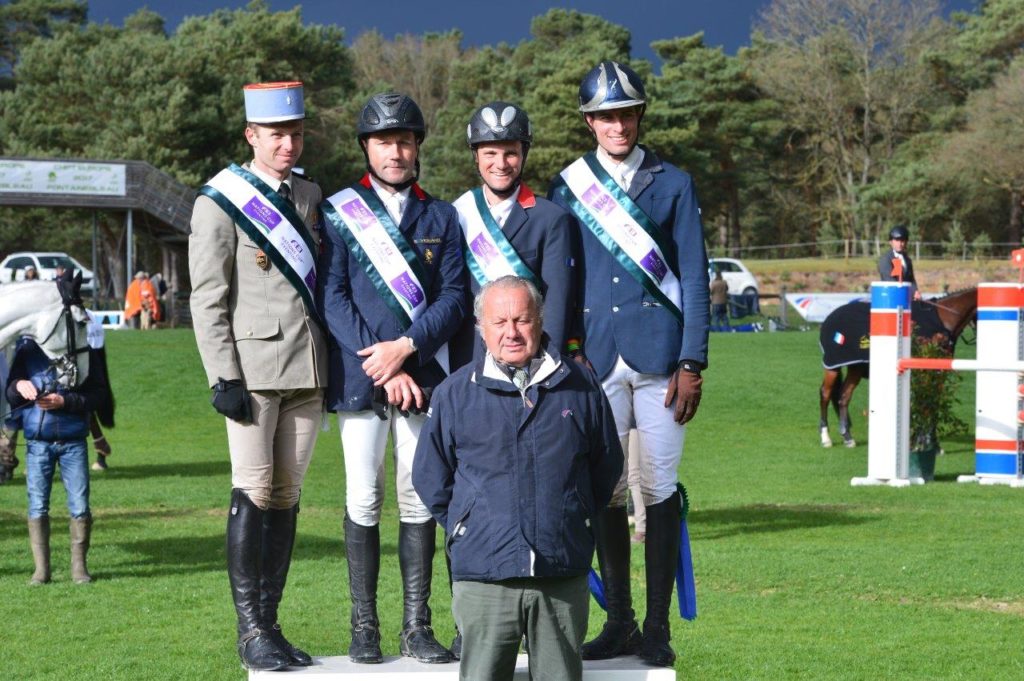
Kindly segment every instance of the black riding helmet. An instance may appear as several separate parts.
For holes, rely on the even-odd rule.
[[[378,93],[369,99],[361,111],[357,125],[358,136],[361,141],[370,134],[392,130],[409,130],[414,132],[418,143],[422,143],[426,133],[425,120],[421,110],[413,99],[400,93]]]
[[[532,127],[526,112],[514,104],[502,101],[493,101],[477,109],[472,116],[467,127],[467,143],[474,152],[480,144],[491,142],[520,141],[522,146],[522,163],[519,176],[513,184],[513,188],[519,185],[532,141]]]
[[[898,240],[909,241],[909,230],[903,225],[897,225],[892,227],[889,233],[889,240]]]
[[[364,140],[371,134],[395,130],[408,130],[413,132],[418,146],[423,143],[426,133],[425,119],[419,107],[411,97],[398,93],[388,92],[377,94],[371,97],[364,106],[357,122],[357,132],[368,172],[380,182],[401,190],[411,186],[419,176],[419,159],[417,155],[414,177],[400,184],[391,183],[378,176],[370,166]]]
[[[481,107],[474,112],[467,127],[467,140],[469,147],[475,149],[480,143],[503,141],[519,141],[523,143],[524,157],[532,142],[532,127],[525,111],[513,104],[501,101],[493,101]]]

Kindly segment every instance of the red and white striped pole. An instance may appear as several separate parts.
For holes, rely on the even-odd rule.
[[[911,310],[911,284],[902,282],[874,282],[871,289],[870,352],[868,469],[868,476],[851,479],[851,485],[878,485],[903,486],[924,482],[921,478],[909,479],[909,416],[910,390],[909,373],[898,371],[899,361],[910,356]]]
[[[961,476],[960,481],[1024,486],[1024,471],[1022,467],[1022,436],[1018,415],[1021,409],[1020,380],[1024,356],[1024,343],[1021,311],[1024,306],[1024,285],[1017,283],[982,283],[978,288],[977,362],[990,366],[978,366],[976,397],[975,476]]]

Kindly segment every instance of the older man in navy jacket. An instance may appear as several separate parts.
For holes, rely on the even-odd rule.
[[[594,549],[591,521],[607,503],[622,471],[623,457],[608,403],[593,372],[572,361],[564,361],[552,344],[542,342],[543,312],[541,295],[529,280],[507,275],[484,285],[476,299],[475,312],[487,352],[484,358],[457,371],[435,391],[413,465],[413,484],[434,517],[445,528],[453,575],[453,612],[463,638],[460,680],[512,680],[520,641],[524,633],[530,642],[530,667],[532,678],[582,679],[580,649],[587,626],[588,605],[587,576]]]
[[[583,352],[599,376],[610,403],[624,447],[631,426],[639,433],[640,486],[646,509],[645,561],[647,584],[647,608],[642,635],[637,624],[630,593],[630,543],[625,503],[627,474],[623,475],[609,506],[597,523],[597,544],[609,619],[601,634],[583,647],[584,660],[636,653],[651,665],[671,666],[676,656],[671,647],[668,615],[680,541],[680,500],[675,488],[687,422],[695,415],[701,396],[701,371],[706,367],[709,325],[709,296],[708,267],[698,203],[691,177],[637,144],[646,101],[643,82],[628,66],[605,60],[585,75],[579,90],[579,107],[598,147],[573,163],[554,179],[552,197],[574,213],[581,224],[585,278],[583,308]]]
[[[416,183],[419,147],[425,135],[424,116],[412,98],[394,93],[381,93],[368,100],[357,124],[369,172],[361,180],[329,197],[322,205],[327,224],[319,269],[320,307],[330,331],[328,409],[338,411],[346,474],[345,536],[352,604],[350,659],[362,663],[382,662],[376,601],[380,558],[379,526],[384,488],[384,455],[389,434],[393,439],[399,519],[398,551],[404,591],[404,610],[400,653],[428,663],[447,663],[452,657],[432,634],[429,601],[436,524],[412,487],[410,476],[413,457],[430,390],[445,378],[447,369],[446,344],[461,324],[468,303],[457,216],[451,204],[431,198]]]

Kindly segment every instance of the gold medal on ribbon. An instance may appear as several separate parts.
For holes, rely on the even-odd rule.
[[[255,258],[256,264],[260,269],[265,271],[269,269],[270,265],[269,259],[266,253],[261,250],[257,250]]]

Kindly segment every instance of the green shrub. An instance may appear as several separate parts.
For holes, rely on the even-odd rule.
[[[957,435],[967,431],[967,423],[956,414],[959,402],[956,391],[962,381],[962,375],[954,371],[912,370],[911,378],[910,438],[912,450],[925,451],[937,445],[939,436]],[[921,339],[915,335],[912,341],[912,356],[923,358],[949,358],[949,353],[938,339]]]

